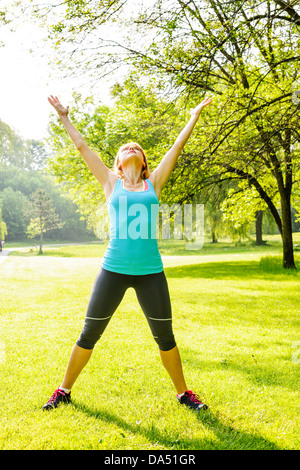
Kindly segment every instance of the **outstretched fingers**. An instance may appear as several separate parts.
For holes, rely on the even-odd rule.
[[[205,106],[210,103],[211,103],[212,99],[208,97],[209,98],[207,98],[201,103]]]
[[[53,105],[61,103],[60,102],[58,98],[58,97],[51,95],[48,97],[48,101]]]
[[[65,116],[67,116],[69,111],[69,106],[66,107],[62,105],[57,96],[50,95],[48,98],[49,103],[52,105],[59,115],[60,117]]]
[[[191,115],[199,116],[200,113],[202,109],[206,106],[211,103],[212,99],[210,98],[205,98],[204,100],[193,109],[191,111]]]
[[[197,106],[202,108],[204,107],[211,103],[212,99],[208,97],[206,98]]]

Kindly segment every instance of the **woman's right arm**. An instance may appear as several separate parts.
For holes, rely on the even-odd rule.
[[[74,126],[69,119],[68,114],[69,107],[64,107],[60,102],[58,98],[51,95],[48,100],[57,112],[72,141],[81,154],[85,161],[88,167],[99,182],[103,187],[109,191],[109,187],[116,178],[115,173],[106,166],[95,152],[90,149],[79,132]]]

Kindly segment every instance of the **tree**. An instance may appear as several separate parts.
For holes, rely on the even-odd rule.
[[[67,197],[60,187],[56,185],[53,177],[46,173],[46,161],[49,156],[45,143],[37,141],[28,141],[23,139],[17,134],[6,124],[0,121],[0,199],[2,206],[2,215],[3,219],[6,223],[8,240],[24,240],[26,238],[26,230],[29,220],[24,214],[25,207],[28,203],[28,199],[31,194],[39,188],[44,189],[50,196],[56,211],[65,223],[63,230],[52,231],[49,236],[65,239],[77,240],[87,236],[90,237],[91,233],[86,231],[86,224],[80,218],[76,204]]]
[[[157,3],[156,13],[144,17],[144,24],[159,32],[148,48],[148,54],[141,54],[140,50],[135,50],[135,60],[142,67],[165,78],[169,77],[177,89],[181,88],[195,97],[205,90],[219,95],[216,107],[218,114],[210,110],[213,126],[206,126],[212,137],[207,146],[199,134],[195,137],[202,145],[203,150],[194,154],[203,174],[194,174],[195,183],[190,185],[183,198],[191,196],[210,179],[213,184],[230,178],[245,181],[268,206],[281,233],[283,244],[283,267],[294,268],[291,216],[292,186],[298,184],[299,174],[299,115],[298,103],[292,100],[292,88],[299,75],[299,15],[296,10],[296,3],[263,1],[251,1],[225,2],[210,0],[200,2],[179,0],[173,3],[174,8],[163,8],[163,2]],[[279,208],[273,201],[279,196]],[[210,171],[203,172],[210,165]]]
[[[129,141],[138,141],[146,151],[150,167],[154,167],[175,139],[180,128],[178,121],[184,122],[182,110],[157,95],[149,85],[142,86],[136,83],[135,77],[129,77],[123,85],[117,84],[113,87],[112,92],[114,103],[110,108],[101,104],[94,105],[92,98],[83,99],[79,94],[74,95],[74,102],[70,107],[70,116],[76,128],[80,131],[88,145],[98,154],[108,167],[113,168],[114,161],[118,148],[123,144]],[[72,194],[82,213],[88,220],[89,226],[96,230],[99,221],[97,214],[98,207],[105,203],[104,192],[88,168],[55,115],[50,122],[50,136],[47,143],[55,158],[48,159],[48,169],[55,177],[57,182]]]
[[[273,0],[240,0],[233,2],[224,2],[220,0],[189,0],[157,1],[130,12],[131,22],[125,9],[131,4],[128,0],[75,2],[65,2],[66,7],[53,23],[52,30],[58,48],[69,50],[72,57],[71,66],[102,76],[125,62],[142,74],[154,77],[174,94],[180,94],[195,103],[207,92],[215,94],[215,108],[211,107],[185,151],[169,183],[179,202],[191,200],[195,194],[209,183],[214,184],[231,179],[245,181],[267,205],[276,223],[283,241],[283,267],[295,268],[291,218],[292,194],[299,184],[299,84],[300,44],[299,40],[300,14],[298,2]],[[126,33],[117,40],[106,35],[108,23],[117,22]],[[65,66],[67,57],[59,55],[60,64]],[[73,47],[69,49],[65,47],[68,42]],[[279,204],[274,202],[278,196]]]
[[[3,169],[12,165],[16,167],[27,171],[30,170],[41,170],[46,166],[46,162],[48,155],[44,145],[42,142],[34,140],[25,140],[7,124],[0,120],[0,163]]]
[[[26,228],[28,221],[24,214],[28,204],[28,200],[24,194],[21,191],[12,189],[11,187],[7,187],[2,191],[0,193],[0,203],[2,207],[2,217],[6,224],[7,230],[7,237],[8,241],[24,239]]]
[[[51,199],[45,191],[41,189],[39,189],[30,196],[32,203],[31,209],[29,211],[31,215],[30,223],[27,229],[27,233],[30,238],[38,236],[40,237],[40,242],[39,253],[42,254],[43,237],[45,233],[51,230],[61,228],[65,223],[61,222],[52,205]]]

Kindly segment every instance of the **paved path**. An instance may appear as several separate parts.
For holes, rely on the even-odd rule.
[[[224,260],[224,261],[247,260],[259,260],[263,254],[259,252],[249,253],[228,253],[227,254],[225,250],[222,254],[198,255],[166,255],[162,255],[162,259],[166,267],[179,265],[194,264]],[[5,249],[0,253],[0,262],[6,259],[11,251],[18,250],[24,250],[29,248],[27,247],[21,247],[17,248]],[[59,244],[43,245],[43,247],[51,246],[80,245],[80,243],[67,243]],[[82,245],[85,243],[81,243]]]
[[[0,262],[6,259],[11,250],[7,249],[3,249],[0,253]]]

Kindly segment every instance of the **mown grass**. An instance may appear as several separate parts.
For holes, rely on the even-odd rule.
[[[299,449],[299,370],[295,345],[300,340],[299,301],[299,271],[288,273],[278,267],[277,256],[266,262],[260,261],[261,253],[235,253],[194,256],[190,258],[165,258],[165,271],[168,279],[174,315],[174,328],[188,385],[199,394],[210,407],[208,411],[198,415],[178,405],[172,385],[160,362],[158,352],[133,290],[129,289],[94,352],[91,360],[80,376],[73,389],[73,403],[49,413],[42,412],[41,407],[61,381],[71,349],[80,332],[94,279],[100,266],[100,258],[77,256],[79,251],[73,247],[61,247],[72,256],[56,256],[10,256],[0,264],[1,335],[2,353],[0,359],[1,405],[0,449],[155,449],[159,450],[176,449],[188,450],[209,449]]]
[[[282,247],[280,235],[265,235],[264,237],[266,244],[259,246],[255,245],[254,241],[233,242],[225,238],[214,244],[210,243],[209,239],[205,236],[205,242],[202,248],[198,250],[187,250],[185,240],[163,239],[158,240],[159,249],[162,255],[173,256],[201,256],[221,253],[224,255],[232,253],[249,253],[264,254],[269,253],[281,255],[282,251]],[[94,257],[103,256],[107,246],[107,242],[94,241],[77,244],[73,243],[46,240],[43,247],[43,252],[42,256],[85,257]],[[36,240],[32,242],[16,243],[5,243],[5,248],[13,250],[11,255],[16,256],[39,256],[39,246]],[[298,247],[300,242],[300,233],[294,233],[293,235],[295,246]]]

